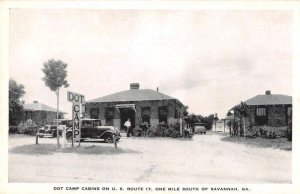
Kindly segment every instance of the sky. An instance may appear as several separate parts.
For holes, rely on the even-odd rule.
[[[24,85],[26,93],[23,99],[27,104],[35,100],[56,108],[56,95],[42,81],[43,74],[42,69],[43,63],[51,59],[59,59],[67,63],[69,88],[62,88],[60,98],[60,109],[70,114],[66,116],[71,117],[71,103],[67,101],[67,91],[72,91],[85,95],[86,100],[92,99],[129,89],[129,83],[138,82],[141,89],[154,89],[158,87],[160,92],[176,98],[189,107],[189,112],[205,116],[210,114],[217,113],[221,119],[226,116],[227,111],[235,105],[259,94],[264,94],[266,90],[270,90],[274,94],[292,95],[292,12],[284,10],[141,10],[70,10],[10,9],[10,18],[9,77]]]

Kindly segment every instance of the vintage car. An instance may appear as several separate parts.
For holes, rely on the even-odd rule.
[[[41,138],[45,136],[47,136],[56,137],[57,135],[57,126],[55,125],[45,125],[45,126],[38,129],[39,138],[40,136]],[[59,135],[62,135],[62,130],[59,129]]]
[[[81,128],[81,136],[80,141],[82,141],[94,139],[99,139],[103,140],[108,143],[113,143],[113,137],[114,135],[117,142],[120,138],[120,132],[116,127],[112,126],[101,126],[101,121],[97,119],[82,119]],[[68,141],[72,141],[72,128],[69,128],[67,131],[66,137]]]
[[[205,125],[204,123],[194,123],[194,133],[206,134],[206,130]]]
[[[61,137],[63,130],[63,126],[66,126],[68,130],[68,128],[72,127],[72,120],[68,119],[55,119],[50,123],[52,124],[48,124],[43,127],[39,128],[38,131],[39,137],[49,136],[56,137],[57,131],[57,121],[58,123],[59,134]]]

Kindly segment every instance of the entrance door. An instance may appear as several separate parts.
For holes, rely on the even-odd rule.
[[[131,123],[131,127],[134,128],[135,126],[135,111],[133,109],[129,108],[124,108],[120,109],[120,111],[121,124],[120,128],[121,130],[126,131],[126,126],[125,128],[124,124],[128,119],[129,118]]]

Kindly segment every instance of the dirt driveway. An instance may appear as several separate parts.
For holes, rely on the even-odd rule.
[[[292,152],[277,149],[267,148],[261,148],[221,141],[222,136],[213,134],[195,135],[192,139],[146,138],[122,138],[119,144],[119,148],[115,149],[112,144],[100,143],[84,143],[79,147],[73,149],[69,147],[63,150],[56,150],[56,140],[49,138],[40,139],[40,145],[34,145],[35,137],[17,135],[9,137],[9,182],[59,182],[63,183],[68,182],[97,183],[104,182],[127,183],[197,183],[201,184],[206,183],[291,183],[292,177],[291,165],[292,157]]]

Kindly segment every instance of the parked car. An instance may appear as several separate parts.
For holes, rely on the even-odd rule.
[[[206,129],[204,123],[195,123],[194,126],[194,131],[195,133],[206,134]]]
[[[101,126],[101,121],[97,119],[82,119],[81,128],[81,137],[80,141],[83,141],[93,139],[101,139],[108,143],[113,143],[113,137],[115,134],[115,136],[117,142],[120,138],[120,132],[116,127],[112,126]],[[68,141],[71,141],[72,139],[72,128],[69,128],[67,131],[66,137]]]
[[[66,131],[69,131],[67,130],[72,129],[72,125],[73,121],[70,119],[55,119],[52,121],[52,125],[56,125],[57,121],[58,123],[59,130],[63,131],[64,128],[62,127],[66,127]]]
[[[57,126],[55,125],[46,125],[43,127],[38,129],[39,138],[40,136],[41,138],[45,136],[57,137]],[[62,135],[62,130],[59,129],[59,135]]]

